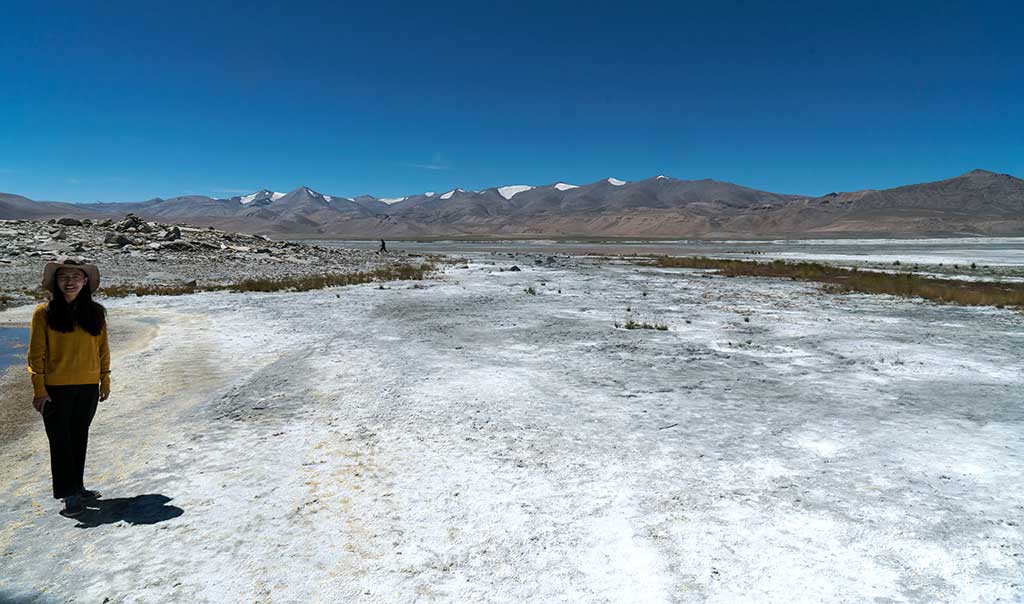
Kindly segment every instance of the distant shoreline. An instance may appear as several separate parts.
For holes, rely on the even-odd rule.
[[[1024,235],[993,236],[980,234],[944,234],[918,235],[863,233],[842,233],[832,237],[819,233],[807,236],[725,237],[703,238],[675,236],[653,237],[612,237],[600,236],[525,234],[521,235],[473,235],[414,237],[333,237],[320,234],[300,234],[277,237],[267,236],[276,241],[314,242],[319,241],[342,242],[378,242],[382,239],[388,242],[436,243],[441,242],[478,243],[490,243],[542,241],[560,243],[614,244],[631,243],[658,243],[673,242],[698,244],[731,243],[811,242],[816,241],[838,242],[847,241],[907,241],[994,240],[1024,240]]]

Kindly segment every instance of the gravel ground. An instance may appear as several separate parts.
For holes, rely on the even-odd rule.
[[[275,279],[333,273],[343,273],[372,270],[388,264],[409,261],[407,254],[377,254],[371,251],[269,240],[263,237],[204,228],[146,222],[129,217],[119,222],[108,221],[63,225],[45,221],[17,220],[0,221],[0,296],[10,306],[26,303],[39,295],[37,290],[44,263],[63,257],[72,257],[97,264],[102,272],[101,285],[157,286],[182,285],[194,281],[199,287],[234,283],[244,279],[257,278]],[[179,236],[171,240],[175,229]]]

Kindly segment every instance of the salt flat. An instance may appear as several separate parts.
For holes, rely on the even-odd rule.
[[[510,262],[475,253],[466,267],[449,267],[440,281],[274,294],[210,293],[107,301],[112,324],[146,326],[148,334],[115,351],[113,392],[94,422],[87,475],[108,501],[143,496],[77,522],[60,517],[50,496],[43,428],[0,450],[0,602],[64,602],[71,593],[83,602],[376,602],[1008,602],[1024,598],[1024,409],[1024,315],[1006,310],[949,307],[879,296],[821,294],[813,283],[712,277],[698,271],[653,269],[605,259],[575,259],[509,273]],[[616,329],[627,319],[668,325],[668,331]],[[20,321],[31,308],[0,313],[0,321]]]

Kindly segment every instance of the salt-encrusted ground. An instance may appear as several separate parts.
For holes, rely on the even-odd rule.
[[[1024,598],[1024,359],[1024,314],[991,309],[946,307],[885,297],[821,295],[814,285],[775,280],[707,278],[698,271],[666,271],[605,262],[504,273],[482,256],[467,268],[449,268],[443,282],[272,294],[213,293],[173,298],[120,299],[108,303],[113,326],[139,334],[115,352],[113,393],[94,422],[87,475],[112,503],[77,522],[60,517],[49,495],[47,456],[41,427],[0,453],[0,601],[33,602],[1017,602]],[[628,318],[670,326],[668,331],[616,329]],[[29,309],[0,314],[0,321],[23,320]]]

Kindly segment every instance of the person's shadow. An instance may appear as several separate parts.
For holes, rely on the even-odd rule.
[[[75,528],[93,528],[103,525],[116,523],[124,521],[132,525],[143,524],[155,524],[181,516],[184,512],[180,507],[167,505],[171,498],[158,494],[146,494],[128,498],[99,499],[82,502],[86,509],[83,513],[75,518],[78,522]]]

